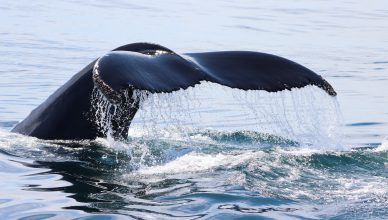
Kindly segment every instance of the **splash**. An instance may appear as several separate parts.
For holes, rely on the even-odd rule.
[[[208,160],[217,163],[226,159],[221,156],[234,150],[281,147],[322,150],[331,150],[341,148],[341,134],[340,130],[341,118],[337,101],[320,90],[314,87],[274,93],[259,91],[233,89],[216,84],[204,82],[194,87],[170,93],[152,93],[140,90],[126,91],[123,96],[125,102],[130,102],[128,106],[119,102],[111,103],[96,87],[93,91],[92,100],[95,120],[101,133],[106,134],[107,138],[96,140],[102,145],[112,149],[125,152],[131,158],[130,165],[132,169],[141,170],[148,167],[152,170],[156,169],[168,169],[172,170],[191,160]],[[123,119],[123,114],[129,114],[135,106],[137,111],[132,121],[128,121],[131,125],[128,132],[128,139],[116,141],[114,132],[116,128],[118,119]],[[213,158],[206,158],[210,154],[221,154]],[[197,169],[204,169],[209,164],[195,163],[204,166]],[[126,129],[126,124],[121,123],[122,127]]]
[[[259,133],[273,135],[298,142],[305,145],[323,148],[340,148],[342,136],[341,127],[342,119],[337,100],[329,96],[319,89],[312,86],[301,89],[271,93],[263,91],[251,90],[246,91],[237,89],[233,89],[213,83],[203,82],[197,86],[171,93],[163,93],[142,95],[143,99],[138,112],[134,118],[129,131],[130,135],[144,136],[162,138],[169,137],[173,138],[182,137],[189,139],[193,130],[210,130],[226,132],[237,132],[254,131]],[[143,93],[139,91],[138,95]]]
[[[137,94],[135,90],[135,94],[130,89],[122,91],[120,94],[119,100],[115,102],[110,101],[97,87],[94,87],[92,92],[91,99],[91,103],[92,105],[91,114],[95,117],[91,118],[97,126],[98,131],[102,136],[106,136],[111,139],[115,139],[112,137],[120,137],[122,134],[127,135],[127,128],[129,125],[134,114],[135,114],[139,104],[144,99],[143,95],[146,93]]]
[[[388,151],[388,137],[387,137],[382,141],[381,145],[380,145],[374,150],[378,152],[383,151]]]

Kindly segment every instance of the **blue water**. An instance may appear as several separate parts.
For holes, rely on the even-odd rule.
[[[234,1],[125,1],[26,1],[0,0],[0,219],[207,219],[388,219],[388,87],[388,4],[384,1],[284,1],[280,2]],[[198,89],[184,93],[153,97],[143,107],[136,118],[126,142],[115,142],[109,138],[90,141],[46,141],[11,133],[12,127],[84,66],[111,49],[131,42],[152,42],[161,44],[177,52],[188,52],[226,50],[251,50],[279,55],[303,64],[321,75],[331,83],[338,93],[336,100],[328,97],[318,89],[307,88],[296,91],[274,94],[233,91],[213,85],[204,85]]]

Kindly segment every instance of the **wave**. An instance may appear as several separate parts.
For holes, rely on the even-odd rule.
[[[148,137],[146,132],[139,129],[125,142],[117,142],[112,139],[98,139],[91,141],[45,141],[4,131],[0,132],[1,166],[6,170],[21,170],[20,176],[28,172],[31,177],[23,182],[29,182],[28,191],[55,192],[60,191],[71,195],[77,201],[75,209],[111,212],[141,216],[146,212],[159,217],[169,213],[169,209],[180,209],[182,216],[201,215],[210,209],[236,211],[247,215],[258,214],[287,216],[290,214],[307,218],[322,218],[321,213],[326,217],[339,215],[343,210],[352,210],[353,215],[359,215],[370,210],[384,210],[384,205],[388,198],[388,192],[385,187],[388,183],[387,169],[388,153],[385,140],[378,148],[359,148],[346,150],[317,148],[313,146],[301,146],[281,137],[247,131],[190,130],[188,140],[176,133],[174,137],[168,134],[163,137]],[[253,205],[242,202],[253,198],[258,202]],[[35,183],[34,177],[46,181],[43,185]],[[230,194],[229,199],[224,198],[225,193]],[[187,207],[199,207],[196,211]],[[113,197],[116,202],[108,203]],[[24,172],[20,167],[26,167]],[[84,192],[79,192],[80,186]],[[130,208],[126,210],[123,205]],[[66,204],[72,203],[67,200]]]

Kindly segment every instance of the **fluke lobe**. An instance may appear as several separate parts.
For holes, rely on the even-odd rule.
[[[314,85],[322,89],[332,96],[336,96],[336,93],[330,84],[319,75],[299,64],[281,57],[264,53],[245,51],[230,51],[178,54],[163,46],[147,43],[135,43],[122,46],[102,56],[88,65],[55,92],[44,102],[31,112],[29,116],[14,127],[11,131],[43,139],[93,139],[106,136],[107,132],[101,129],[96,119],[92,99],[93,90],[97,89],[116,107],[111,116],[110,127],[111,134],[118,139],[126,139],[129,126],[139,107],[139,100],[131,98],[135,90],[144,90],[150,93],[172,92],[194,86],[202,81],[217,83],[228,87],[246,90],[264,90],[270,92],[274,92],[299,88],[309,85]]]

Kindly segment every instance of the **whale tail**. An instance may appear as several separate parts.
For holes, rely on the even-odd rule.
[[[112,133],[118,134],[118,138],[126,138],[129,125],[139,106],[138,100],[132,98],[129,105],[122,104],[128,102],[128,97],[122,94],[133,94],[133,90],[141,90],[153,93],[167,93],[194,86],[203,81],[217,83],[232,88],[247,90],[264,90],[270,92],[275,92],[313,85],[322,89],[331,96],[336,96],[336,93],[331,85],[319,75],[299,64],[281,57],[264,53],[244,51],[233,51],[178,54],[167,48],[153,44],[140,43],[123,46],[99,58],[93,68],[93,79],[96,86],[110,101],[118,106],[137,106],[130,109],[131,116],[120,117],[114,116],[114,121],[128,123],[125,127]]]
[[[336,96],[336,93],[331,85],[319,75],[299,64],[281,57],[264,53],[244,51],[233,51],[177,54],[166,48],[157,45],[147,44],[144,50],[130,51],[113,51],[101,57],[96,63],[94,69],[94,80],[97,85],[104,85],[108,96],[110,89],[111,94],[130,87],[135,89],[146,90],[152,93],[169,92],[194,86],[202,81],[206,81],[220,84],[228,87],[246,90],[264,90],[270,92],[276,92],[284,90],[290,90],[293,88],[301,88],[310,85],[315,85],[322,89],[332,96]],[[128,49],[123,46],[122,49]]]
[[[274,92],[313,85],[322,89],[332,96],[336,96],[336,93],[330,84],[319,75],[299,64],[281,57],[263,53],[243,51],[233,51],[178,54],[167,48],[159,45],[146,43],[135,43],[119,47],[94,61],[74,76],[43,103],[30,113],[28,117],[14,127],[12,131],[44,139],[93,139],[97,137],[106,136],[107,132],[102,132],[95,117],[96,113],[92,100],[95,87],[112,103],[118,108],[111,116],[111,125],[110,129],[115,137],[126,139],[129,126],[139,107],[139,100],[127,96],[133,94],[135,90],[143,90],[153,93],[171,92],[192,87],[204,81],[216,83],[229,87],[245,90],[264,90],[270,92]],[[106,109],[107,113],[111,114],[111,109]]]

